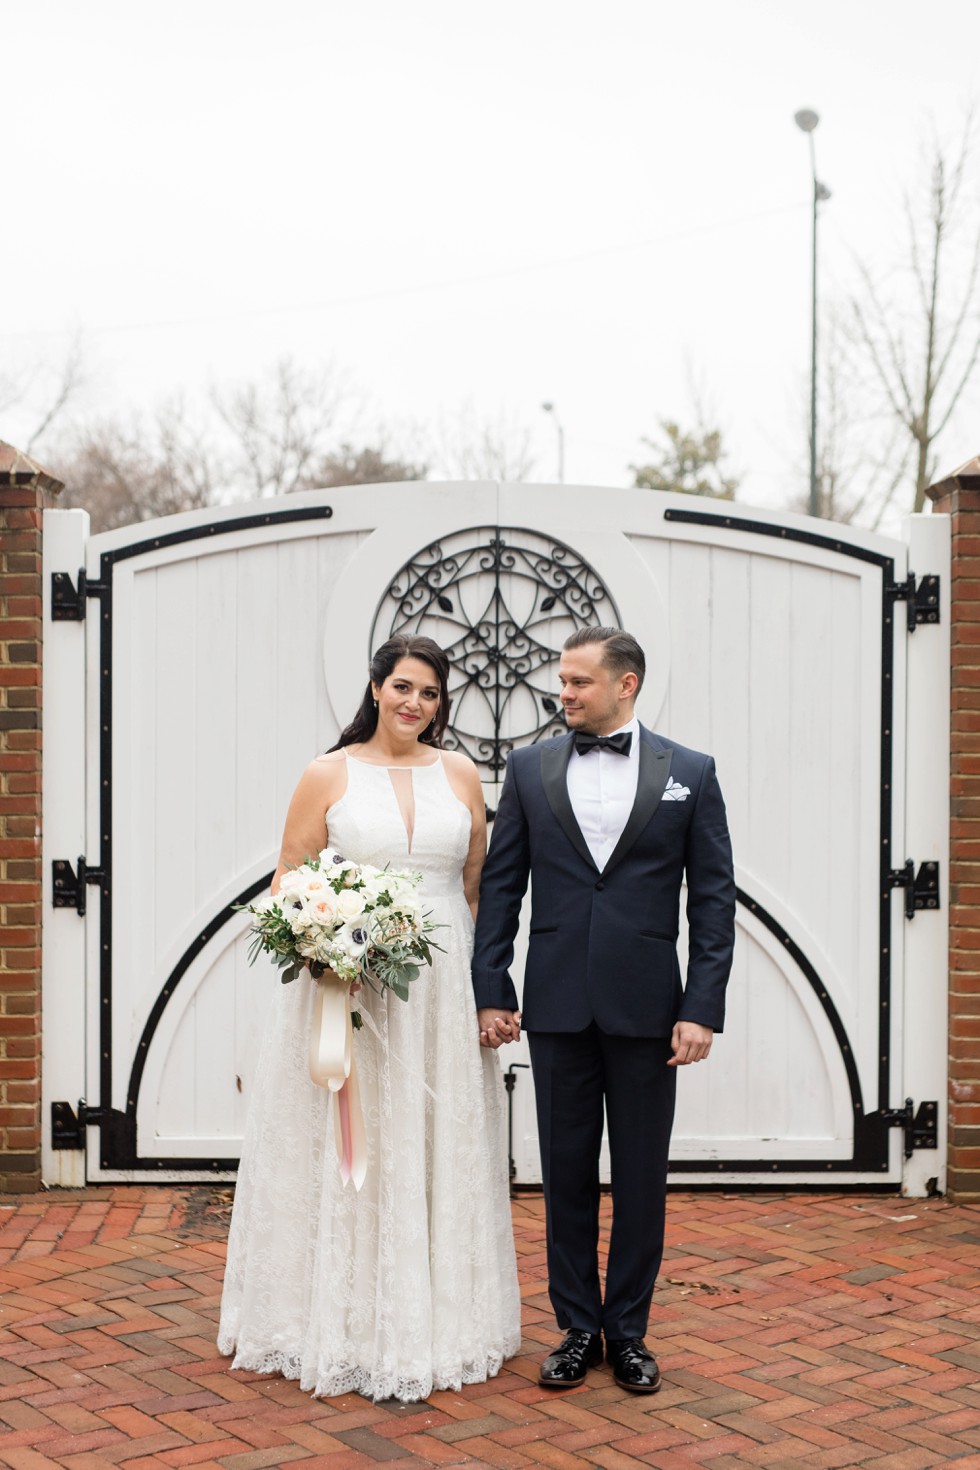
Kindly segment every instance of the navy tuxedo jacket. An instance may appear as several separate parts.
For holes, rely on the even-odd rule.
[[[609,1035],[667,1038],[679,1018],[723,1030],[725,993],[734,947],[735,883],[725,809],[712,758],[659,737],[641,726],[637,798],[618,845],[600,874],[573,814],[565,775],[569,758],[577,759],[571,733],[511,753],[482,880],[473,958],[473,982],[477,1006],[517,1010],[517,995],[509,972],[527,878],[532,878],[532,912],[523,997],[523,1028],[529,1031],[574,1032],[595,1023]],[[686,985],[682,983],[676,951],[681,883],[686,872],[688,891],[689,955]],[[671,792],[689,789],[685,799],[663,799],[670,781]]]

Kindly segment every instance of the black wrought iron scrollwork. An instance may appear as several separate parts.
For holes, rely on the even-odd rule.
[[[459,531],[420,550],[405,563],[389,585],[375,615],[371,636],[371,649],[396,633],[426,634],[447,650],[451,665],[452,720],[445,743],[468,754],[490,779],[500,779],[509,751],[564,730],[558,695],[557,667],[562,644],[571,633],[584,626],[620,624],[616,602],[594,569],[572,548],[553,538],[519,528],[485,527]]]

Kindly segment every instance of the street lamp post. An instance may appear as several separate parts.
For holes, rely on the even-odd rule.
[[[819,123],[819,116],[813,109],[802,109],[795,114],[795,121],[798,127],[808,135],[813,188],[812,201],[812,294],[811,365],[809,514],[816,517],[820,514],[817,443],[818,340],[817,289],[817,250],[818,204],[830,198],[830,190],[817,179],[813,133]]]
[[[563,484],[565,476],[564,453],[564,431],[558,418],[554,403],[546,400],[541,406],[543,411],[553,416],[558,436],[558,483]]]

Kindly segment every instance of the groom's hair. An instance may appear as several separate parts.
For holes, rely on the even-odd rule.
[[[603,645],[602,662],[616,677],[631,671],[637,676],[637,694],[643,686],[646,666],[644,653],[638,642],[631,634],[615,627],[593,626],[584,626],[571,635],[563,645],[566,651],[589,644],[597,643]]]

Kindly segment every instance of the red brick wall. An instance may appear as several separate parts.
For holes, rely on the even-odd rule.
[[[949,1193],[958,1200],[980,1198],[980,458],[930,489],[935,511],[952,517],[951,782],[949,1007]]]
[[[40,1186],[40,1066],[41,1044],[40,989],[41,929],[41,657],[42,611],[41,550],[41,492],[61,487],[28,459],[0,443],[0,1191],[31,1191]]]

